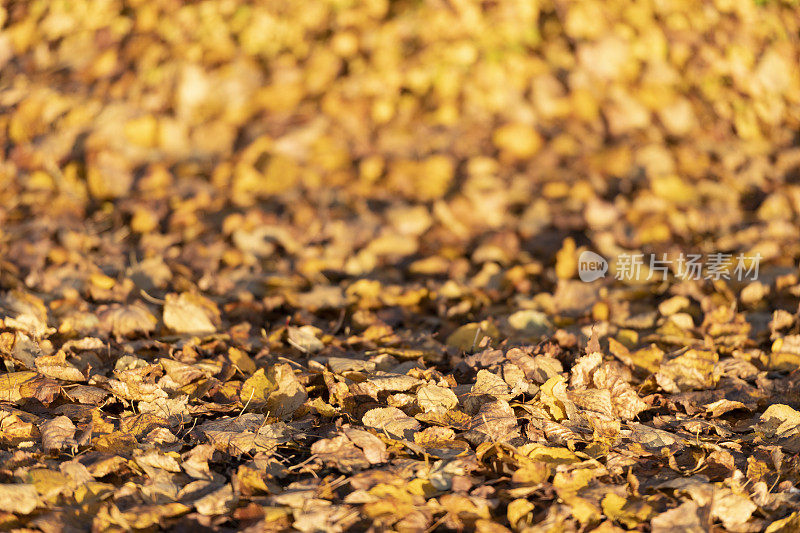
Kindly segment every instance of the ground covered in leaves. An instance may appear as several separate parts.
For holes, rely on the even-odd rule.
[[[0,528],[49,532],[175,529],[179,531],[682,531],[791,532],[800,530],[800,283],[798,279],[800,203],[800,17],[794,2],[665,2],[408,0],[322,1],[35,0],[1,3],[0,20],[0,355]],[[620,253],[674,258],[683,253],[759,256],[758,275],[746,280],[716,275],[618,276]],[[587,249],[610,259],[609,275],[588,284],[578,280],[578,255]]]

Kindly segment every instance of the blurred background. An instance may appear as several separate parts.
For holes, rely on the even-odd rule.
[[[118,301],[137,299],[141,288],[158,298],[171,290],[198,290],[223,300],[312,309],[343,297],[372,294],[367,278],[401,286],[393,298],[419,301],[415,287],[432,289],[460,302],[447,316],[474,315],[494,304],[585,312],[593,301],[575,283],[577,253],[588,248],[610,257],[622,252],[760,252],[763,273],[772,280],[797,270],[800,205],[800,18],[795,1],[597,1],[341,0],[319,1],[35,0],[3,2],[0,12],[0,280],[8,289],[23,285],[56,296],[96,293]],[[293,299],[298,290],[315,296],[302,304]],[[759,300],[769,289],[751,290]]]

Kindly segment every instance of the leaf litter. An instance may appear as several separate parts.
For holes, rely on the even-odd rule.
[[[797,531],[800,527],[800,274],[800,145],[799,16],[792,0],[712,3],[343,1],[307,2],[35,1],[0,5],[0,356],[0,525],[14,531],[564,531]],[[718,255],[716,267],[692,279],[678,265],[626,264],[632,257],[685,257]],[[582,282],[579,259],[587,251],[609,260],[603,277]],[[739,255],[759,259],[754,278],[730,275]]]

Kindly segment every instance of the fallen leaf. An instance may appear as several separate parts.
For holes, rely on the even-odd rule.
[[[44,423],[41,428],[42,448],[47,452],[64,450],[64,448],[77,446],[74,437],[77,428],[67,416],[60,416]]]
[[[393,407],[377,408],[371,410],[364,414],[362,421],[365,426],[373,428],[380,433],[385,432],[394,437],[409,440],[413,440],[414,433],[421,428],[419,422],[405,414],[400,409]]]
[[[0,510],[11,513],[24,514],[30,514],[39,504],[39,496],[34,485],[30,484],[0,484]]]
[[[204,334],[216,332],[215,323],[219,321],[220,313],[215,304],[208,299],[194,293],[183,293],[179,295],[171,294],[167,295],[163,313],[164,324],[170,329],[180,334]]]

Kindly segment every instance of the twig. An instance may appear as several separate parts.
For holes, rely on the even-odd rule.
[[[248,400],[241,411],[237,417],[237,421],[240,418],[245,411],[249,405],[250,401],[251,401],[255,391],[254,387],[251,392],[250,398]]]
[[[148,294],[144,289],[140,289],[140,293],[143,298],[148,301],[155,304],[161,305],[165,304],[165,300],[156,298]]]

